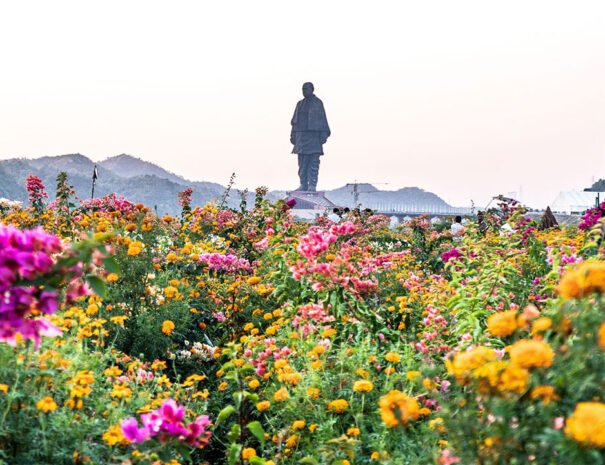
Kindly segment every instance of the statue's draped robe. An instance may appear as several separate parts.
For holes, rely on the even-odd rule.
[[[322,101],[314,95],[298,102],[291,122],[294,145],[292,152],[301,155],[323,155],[322,142],[330,136],[330,131]]]

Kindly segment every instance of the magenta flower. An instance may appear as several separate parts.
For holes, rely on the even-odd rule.
[[[139,428],[137,420],[132,417],[122,420],[120,425],[125,438],[133,442],[143,442],[150,438],[151,434],[148,428],[146,427]]]

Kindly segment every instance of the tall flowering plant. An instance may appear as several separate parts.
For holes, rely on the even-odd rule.
[[[42,212],[44,209],[44,199],[49,198],[45,191],[45,187],[40,178],[32,174],[27,178],[26,183],[26,187],[28,194],[29,201],[34,209],[39,212]]]
[[[193,188],[188,188],[183,191],[178,193],[177,196],[178,202],[182,209],[182,215],[183,217],[191,212],[191,196],[193,192]]]

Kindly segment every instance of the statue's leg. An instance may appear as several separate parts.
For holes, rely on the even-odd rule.
[[[297,190],[305,191],[308,189],[307,184],[307,175],[306,173],[308,165],[308,161],[306,156],[302,154],[298,154],[298,162],[299,168],[298,173],[300,182],[300,186]]]
[[[310,157],[309,164],[308,188],[310,192],[311,191],[315,192],[317,186],[320,161],[320,155],[308,155],[309,159]]]

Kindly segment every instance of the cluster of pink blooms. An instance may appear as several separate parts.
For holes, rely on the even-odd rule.
[[[240,258],[232,254],[210,253],[204,253],[199,256],[199,261],[207,265],[210,270],[219,271],[224,271],[233,272],[239,269],[242,270],[250,270],[250,264],[246,259]]]
[[[598,206],[585,211],[581,219],[582,221],[579,226],[580,230],[585,230],[590,228],[596,224],[600,218],[604,216],[605,212],[605,201]]]
[[[26,181],[26,187],[28,194],[29,201],[33,204],[41,203],[43,198],[49,198],[45,191],[45,187],[40,178],[34,175],[29,175]]]
[[[178,203],[182,208],[186,208],[190,207],[191,201],[191,196],[193,192],[193,188],[187,188],[187,189],[177,194]]]
[[[53,255],[60,253],[63,249],[61,242],[57,237],[47,233],[40,227],[33,230],[23,231],[13,226],[5,226],[0,223],[0,297],[0,339],[14,346],[16,334],[19,333],[25,338],[35,339],[37,348],[41,336],[54,336],[62,333],[48,321],[42,318],[35,320],[27,318],[34,309],[45,314],[51,314],[55,312],[59,305],[57,292],[50,292],[28,282],[50,272],[54,264]]]
[[[81,205],[86,208],[97,211],[104,212],[120,211],[121,213],[126,214],[133,212],[135,208],[135,205],[121,196],[116,195],[116,193],[112,193],[99,198],[80,200]]]
[[[354,233],[358,228],[350,221],[347,221],[342,223],[334,224],[326,231],[319,227],[310,227],[308,234],[301,236],[297,250],[301,255],[309,259],[310,259],[328,250],[329,246],[337,240],[339,235],[346,235]]]
[[[422,331],[420,341],[412,344],[413,348],[424,354],[431,352],[436,353],[441,353],[449,351],[450,347],[444,342],[444,328],[447,328],[448,324],[447,320],[440,314],[440,310],[429,305],[426,307],[427,316],[423,318],[422,322],[424,326],[424,330]]]
[[[183,423],[185,408],[179,405],[171,398],[165,400],[158,409],[141,415],[141,421],[143,426],[139,427],[138,421],[133,416],[123,420],[120,425],[125,438],[133,442],[141,443],[153,437],[157,437],[160,442],[165,442],[174,438],[193,447],[202,447],[208,444],[209,439],[213,434],[206,429],[210,426],[210,421],[209,417],[205,415],[197,417],[196,420],[188,424]]]
[[[447,263],[450,259],[455,258],[462,256],[462,255],[459,250],[455,249],[452,249],[447,251],[442,254],[442,262]]]
[[[244,356],[249,359],[250,364],[254,366],[257,376],[263,376],[267,370],[267,359],[271,358],[274,360],[287,359],[293,350],[286,346],[280,348],[276,346],[277,342],[275,338],[268,338],[260,342],[264,345],[264,349],[260,348],[261,350],[257,353],[256,358],[251,358],[253,354],[251,348],[246,348],[244,352]],[[256,343],[255,341],[251,347],[253,347]]]
[[[329,314],[330,306],[329,304],[326,310],[322,304],[312,304],[312,303],[300,307],[292,321],[292,326],[296,328],[300,326],[303,331],[303,337],[305,337],[309,334],[314,332],[320,325],[334,321],[335,317]]]

